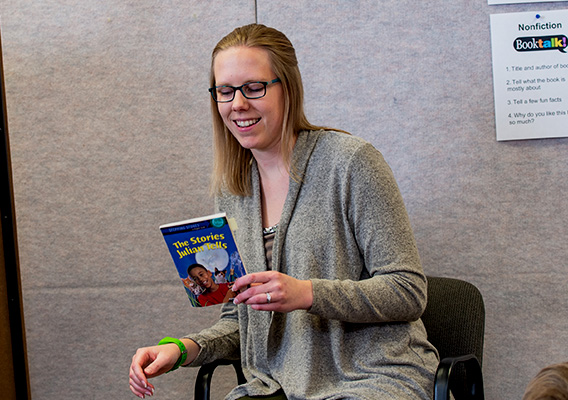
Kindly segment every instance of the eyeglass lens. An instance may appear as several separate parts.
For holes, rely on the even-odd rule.
[[[235,95],[235,90],[241,90],[241,92],[246,98],[251,99],[255,99],[263,97],[266,93],[266,84],[261,82],[253,82],[242,85],[241,87],[236,87],[224,86],[216,88],[215,92],[216,96],[216,100],[220,102],[228,102],[233,100]]]

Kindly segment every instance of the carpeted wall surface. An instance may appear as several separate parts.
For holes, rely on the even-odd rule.
[[[284,31],[296,46],[304,81],[307,113],[312,122],[348,130],[372,142],[381,150],[394,171],[411,217],[426,274],[463,278],[477,285],[485,296],[487,315],[484,368],[487,399],[518,399],[534,374],[546,365],[568,359],[568,277],[568,234],[567,179],[568,138],[497,143],[495,139],[489,13],[562,8],[563,4],[489,6],[483,1],[378,2],[374,1],[192,1],[90,1],[0,0],[0,17],[25,316],[32,394],[34,399],[130,399],[127,374],[131,356],[138,346],[154,344],[163,336],[179,336],[212,324],[218,309],[197,310],[189,308],[158,228],[160,224],[212,212],[213,207],[207,191],[211,151],[209,98],[207,94],[210,53],[216,41],[233,28],[256,20]],[[194,370],[188,368],[156,379],[156,399],[192,398]],[[220,375],[214,396],[220,399],[235,381]]]

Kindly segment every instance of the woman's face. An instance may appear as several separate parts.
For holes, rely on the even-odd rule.
[[[274,83],[267,86],[265,96],[258,99],[248,99],[244,97],[241,91],[237,90],[232,102],[224,103],[218,103],[218,110],[225,124],[242,147],[249,149],[254,153],[267,151],[272,152],[279,152],[284,114],[284,99],[282,85],[278,83]],[[246,83],[259,81],[268,82],[277,78],[272,70],[267,52],[260,48],[253,47],[237,46],[219,52],[214,61],[213,70],[217,86],[225,85],[240,86]]]

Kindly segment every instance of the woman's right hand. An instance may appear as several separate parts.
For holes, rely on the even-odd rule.
[[[153,378],[171,370],[181,355],[179,347],[173,343],[168,344],[139,348],[136,352],[132,359],[129,375],[130,390],[138,397],[144,399],[146,395],[151,396],[154,394],[154,386],[148,382],[148,378]],[[199,346],[194,341],[187,339],[181,339],[188,351],[188,356],[184,366],[193,361],[199,352]]]

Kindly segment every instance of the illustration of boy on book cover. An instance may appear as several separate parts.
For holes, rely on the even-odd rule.
[[[231,289],[235,280],[246,273],[225,214],[217,214],[217,215],[165,225],[160,227],[165,240],[189,299],[193,306],[200,307],[230,302],[236,295]]]

